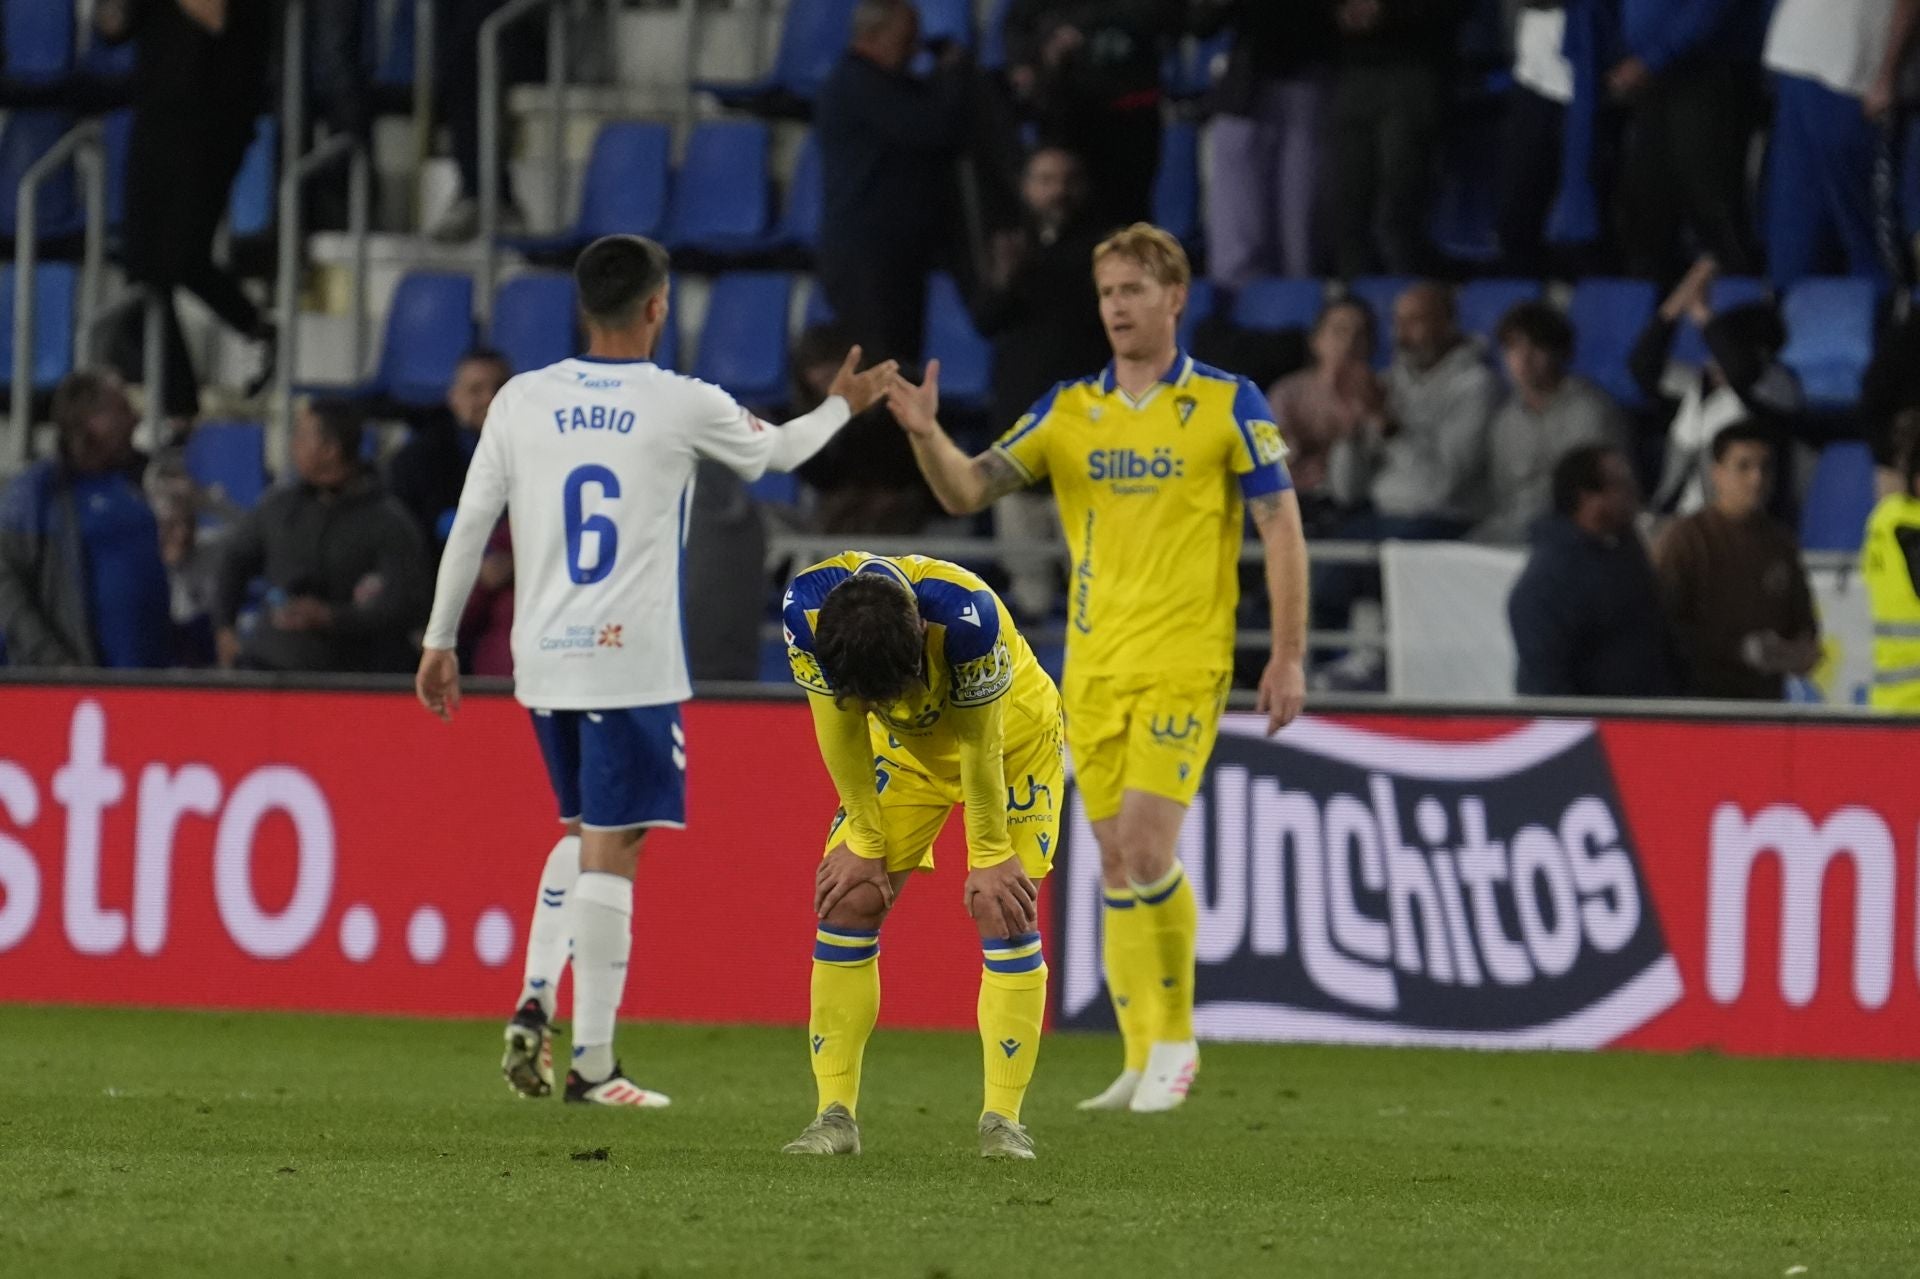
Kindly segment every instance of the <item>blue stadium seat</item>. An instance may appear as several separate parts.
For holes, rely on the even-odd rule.
[[[678,372],[681,368],[680,329],[678,314],[670,308],[668,317],[653,354],[653,362],[660,368]]]
[[[721,254],[753,250],[766,244],[770,204],[769,129],[762,121],[707,121],[696,126],[690,135],[684,159],[674,181],[663,239],[674,250],[695,249]]]
[[[79,58],[79,69],[86,78],[99,83],[109,84],[130,80],[134,71],[138,45],[132,40],[116,45],[111,45],[95,39]]]
[[[1374,353],[1373,365],[1377,368],[1385,368],[1391,361],[1393,352],[1392,321],[1394,301],[1417,281],[1410,277],[1358,277],[1347,284],[1347,295],[1359,298],[1372,310],[1375,318]]]
[[[197,485],[209,490],[243,510],[254,508],[268,487],[263,426],[256,421],[206,422],[196,427],[189,437],[184,450],[184,462],[189,475]]]
[[[277,117],[263,116],[257,121],[255,133],[232,187],[228,207],[228,222],[231,235],[238,240],[265,237],[272,230],[276,208],[279,136]]]
[[[1510,309],[1524,302],[1538,301],[1542,295],[1542,287],[1537,281],[1505,279],[1475,280],[1462,286],[1456,295],[1460,326],[1463,331],[1484,340],[1491,348],[1494,344],[1494,333],[1500,321]]]
[[[105,200],[109,230],[117,232],[124,224],[127,165],[133,117],[132,108],[123,108],[102,117]]]
[[[511,371],[518,373],[542,368],[580,353],[581,348],[577,339],[576,290],[572,276],[561,272],[534,272],[510,278],[497,289],[490,319],[489,344],[505,354]]]
[[[660,122],[614,121],[602,125],[595,136],[582,182],[579,212],[572,227],[547,237],[516,237],[505,242],[524,251],[538,253],[575,249],[608,234],[633,234],[658,238],[666,218],[672,158],[672,128]]]
[[[73,0],[0,0],[0,53],[5,57],[0,73],[8,86],[48,86],[66,80],[72,71],[76,25]]]
[[[929,45],[947,42],[971,48],[974,43],[974,18],[972,0],[914,0],[915,7],[919,12],[922,41]]]
[[[32,370],[33,390],[39,392],[51,391],[73,367],[73,337],[76,313],[77,271],[71,263],[51,262],[36,265],[34,280],[35,306]],[[12,391],[12,347],[14,336],[14,299],[15,267],[10,263],[0,268],[0,388]]]
[[[1629,407],[1641,405],[1643,397],[1630,372],[1627,361],[1639,334],[1654,314],[1658,301],[1653,284],[1636,279],[1593,278],[1580,281],[1574,288],[1567,313],[1576,330],[1573,369],[1600,387],[1619,403]]]
[[[1783,317],[1789,337],[1781,359],[1799,378],[1810,406],[1819,410],[1840,410],[1854,405],[1859,399],[1864,373],[1872,354],[1878,294],[1873,281],[1859,278],[1809,278],[1792,285],[1783,303]]]
[[[777,247],[797,247],[811,251],[817,247],[824,214],[824,184],[817,136],[810,130],[801,144],[787,189],[782,215],[771,238]]]
[[[1752,303],[1767,301],[1771,292],[1766,281],[1752,277],[1723,277],[1714,281],[1709,294],[1710,308],[1716,313]],[[1672,359],[1682,365],[1704,366],[1710,358],[1703,334],[1692,322],[1683,320],[1678,328],[1672,348]]]
[[[1867,444],[1849,441],[1830,444],[1822,451],[1811,479],[1801,515],[1800,539],[1803,549],[1810,551],[1859,551],[1863,541],[1865,525],[1875,503],[1875,466]]]
[[[858,0],[791,0],[786,9],[774,66],[759,80],[738,83],[696,82],[692,88],[713,94],[725,105],[738,108],[767,104],[773,114],[789,114],[792,104],[810,104],[850,41],[852,12]]]
[[[1325,302],[1325,286],[1317,279],[1263,277],[1251,281],[1239,291],[1234,300],[1232,317],[1235,327],[1262,332],[1274,332],[1312,328]]]
[[[793,286],[792,276],[771,272],[738,272],[718,276],[713,285],[693,375],[723,388],[742,403],[756,408],[782,405],[789,399],[787,325]]]
[[[1194,279],[1189,286],[1188,300],[1179,322],[1179,340],[1183,348],[1190,350],[1201,326],[1214,317],[1219,304],[1219,292],[1212,281],[1203,277]]]
[[[985,409],[992,398],[993,351],[990,343],[979,335],[955,281],[944,272],[929,276],[925,317],[925,358],[941,360],[940,392],[942,401],[963,410]]]
[[[1156,175],[1153,193],[1154,222],[1190,246],[1197,241],[1201,227],[1197,126],[1190,122],[1175,122],[1167,125],[1163,132],[1159,169]]]
[[[978,56],[978,64],[982,70],[990,72],[1002,71],[1007,65],[1005,37],[1006,19],[1015,0],[996,0],[982,28]]]
[[[11,237],[17,233],[17,192],[24,172],[59,141],[75,122],[65,111],[27,110],[10,113],[0,134],[0,235]],[[37,205],[38,233],[43,238],[71,235],[82,229],[81,213],[77,201],[73,166],[64,166],[41,186]]]
[[[372,379],[357,385],[307,385],[298,389],[315,394],[390,400],[402,406],[424,408],[440,405],[460,359],[474,341],[473,280],[464,274],[417,271],[403,276],[394,290],[387,317],[378,369]]]
[[[361,28],[369,37],[364,41],[366,60],[372,84],[377,88],[391,90],[409,89],[415,81],[415,4],[404,2],[393,5],[388,28],[384,33],[377,30],[378,0],[368,0],[366,7],[370,17]]]

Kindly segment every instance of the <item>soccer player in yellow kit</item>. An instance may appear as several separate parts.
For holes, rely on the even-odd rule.
[[[1259,683],[1258,704],[1274,733],[1298,715],[1304,699],[1306,559],[1298,502],[1283,462],[1285,449],[1264,397],[1249,381],[1199,364],[1178,347],[1177,330],[1190,282],[1190,265],[1177,240],[1159,228],[1135,223],[1095,249],[1092,274],[1115,359],[1101,374],[1058,385],[986,452],[968,458],[938,425],[937,362],[919,388],[896,376],[888,400],[933,491],[954,515],[975,512],[1023,486],[1051,478],[1072,560],[1064,699],[1073,764],[1102,860],[1106,977],[1125,1045],[1124,1071],[1084,1109],[1171,1110],[1182,1103],[1200,1063],[1192,1022],[1197,904],[1176,857],[1179,833],[1213,747],[1231,679],[1243,514],[1250,515],[1264,547],[1272,617],[1272,651]]]
[[[1033,1142],[1018,1120],[1039,1045],[1047,991],[1034,884],[1051,869],[1065,780],[1060,697],[996,595],[976,575],[949,563],[917,556],[888,558],[847,551],[797,574],[785,595],[783,613],[793,678],[808,691],[818,744],[841,801],[818,873],[809,1044],[819,1098],[817,1117],[785,1151],[796,1154],[858,1154],[856,1118],[864,1048],[877,1020],[879,934],[884,918],[912,871],[933,868],[932,846],[956,804],[964,804],[969,865],[964,902],[980,933],[983,957],[978,1013],[985,1072],[985,1099],[978,1130],[982,1157],[1032,1159]]]

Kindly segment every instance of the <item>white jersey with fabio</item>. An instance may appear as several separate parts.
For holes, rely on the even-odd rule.
[[[751,482],[769,469],[790,469],[819,448],[849,417],[847,402],[836,396],[809,416],[781,427],[760,421],[719,388],[642,362],[578,357],[510,379],[494,399],[472,460],[442,561],[425,644],[450,650],[486,544],[503,510],[510,510],[515,592],[512,640],[517,700],[539,709],[591,710],[675,703],[692,696],[682,621],[683,551],[697,460],[702,456],[724,464]]]

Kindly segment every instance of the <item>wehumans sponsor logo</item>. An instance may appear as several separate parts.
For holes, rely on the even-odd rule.
[[[1233,732],[1231,718],[1182,833],[1182,856],[1201,902],[1197,1023],[1211,1037],[1296,1038],[1590,1048],[1611,1041],[1671,1005],[1680,996],[1679,976],[1662,937],[1602,748],[1588,723],[1542,721],[1495,740],[1463,744],[1415,741],[1315,720],[1302,721],[1274,743]],[[1101,1016],[1098,859],[1078,796],[1070,806],[1063,1010],[1067,1022]]]

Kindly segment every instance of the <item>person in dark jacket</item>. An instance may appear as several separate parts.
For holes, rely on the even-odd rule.
[[[214,239],[260,115],[268,107],[267,80],[280,5],[269,0],[100,0],[94,11],[96,27],[110,44],[133,38],[137,48],[132,129],[126,167],[125,265],[131,281],[161,294],[166,368],[165,413],[177,419],[198,415],[198,381],[173,306],[173,292],[182,287],[200,298],[227,327],[261,345],[261,362],[249,392],[264,386],[275,358],[275,331],[234,275],[213,262]],[[131,377],[139,368],[144,307],[125,308],[115,344],[115,362]]]
[[[1338,274],[1347,279],[1381,270],[1396,275],[1419,275],[1429,263],[1426,223],[1431,211],[1428,195],[1435,153],[1445,117],[1444,104],[1459,29],[1469,7],[1468,0],[1338,0],[1333,13],[1340,41],[1338,76],[1331,105],[1329,196]]]
[[[425,622],[431,588],[429,567],[421,536],[408,512],[387,493],[375,474],[360,461],[362,421],[350,406],[321,402],[300,412],[290,443],[297,481],[271,492],[230,534],[212,605],[220,664],[281,671],[406,671],[416,658],[411,634]],[[269,587],[259,621],[243,637],[236,625],[251,580],[263,576]]]
[[[394,496],[414,515],[428,547],[437,548],[440,543],[439,525],[442,517],[457,506],[468,468],[492,400],[513,373],[504,355],[493,348],[475,348],[461,358],[448,389],[445,408],[415,427],[409,439],[388,462],[388,481]]]
[[[1675,661],[1650,559],[1635,529],[1638,490],[1626,459],[1617,449],[1588,445],[1570,452],[1556,465],[1553,482],[1555,513],[1536,526],[1532,553],[1507,603],[1518,660],[1516,691],[1523,696],[1654,697],[1671,696],[1677,689]]]
[[[1336,47],[1332,0],[1206,0],[1200,32],[1231,24],[1236,34],[1227,68],[1212,97],[1216,114],[1210,127],[1206,219],[1209,277],[1223,287],[1236,290],[1260,275],[1312,276],[1315,272],[1313,235],[1323,114],[1332,81],[1332,57]]]
[[[949,60],[929,81],[909,76],[906,68],[919,47],[918,15],[908,0],[861,0],[854,13],[852,44],[821,90],[815,111],[825,193],[824,220],[816,259],[820,282],[838,320],[874,363],[888,359],[916,365],[921,355],[927,273],[951,264],[960,239],[956,168],[970,117],[969,83],[961,63]]]
[[[56,389],[51,410],[58,430],[58,455],[28,468],[0,494],[0,630],[10,664],[25,667],[166,667],[177,659],[168,574],[161,555],[158,523],[141,485],[148,460],[131,446],[136,419],[119,380],[113,373],[83,370],[69,374]]]
[[[1749,143],[1764,114],[1761,50],[1772,5],[1749,0],[1617,0],[1621,57],[1605,74],[1606,91],[1628,112],[1620,182],[1620,240],[1628,273],[1664,283],[1678,275],[1680,244],[1688,233],[1730,273],[1753,274],[1759,262],[1746,198]]]
[[[1004,20],[1010,83],[1016,95],[1039,120],[1042,136],[1081,155],[1088,168],[1093,201],[1103,217],[1117,225],[1151,219],[1153,185],[1159,166],[1162,120],[1161,62],[1167,45],[1181,34],[1187,18],[1184,0],[1014,0]]]

